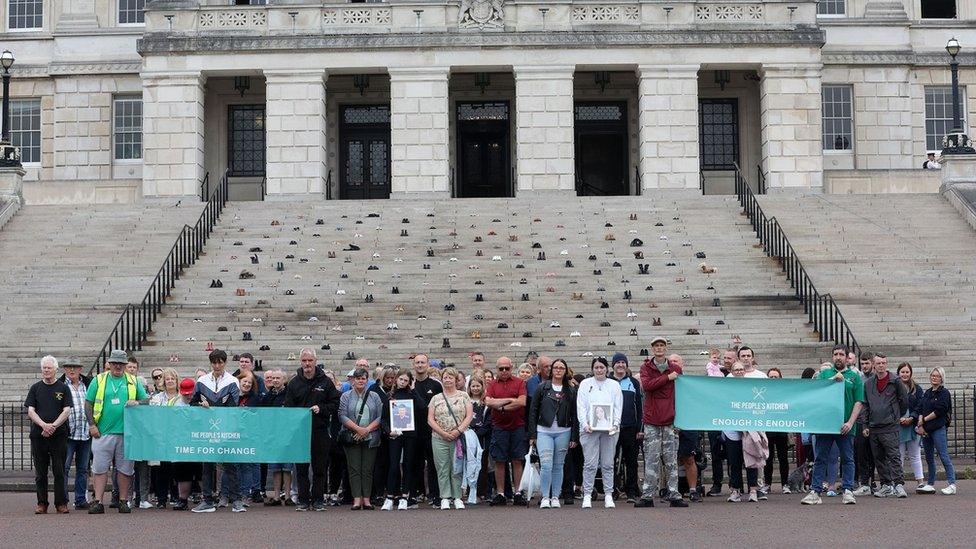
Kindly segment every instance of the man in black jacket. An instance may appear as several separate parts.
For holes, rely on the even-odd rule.
[[[635,502],[640,496],[640,490],[638,484],[638,451],[643,439],[643,427],[642,423],[643,399],[640,383],[630,375],[628,358],[622,352],[616,352],[612,358],[613,377],[620,385],[623,396],[623,406],[621,418],[620,431],[616,453],[618,457],[615,469],[615,487],[622,487],[626,493],[628,502]]]
[[[880,489],[873,494],[877,497],[908,497],[903,487],[904,479],[899,450],[900,438],[900,420],[908,410],[908,393],[898,377],[890,373],[887,368],[887,357],[877,353],[873,359],[873,370],[871,375],[864,380],[865,404],[861,413],[862,433],[869,441],[881,485]]]
[[[324,511],[326,507],[324,496],[327,465],[331,440],[329,433],[329,425],[337,410],[340,395],[332,382],[316,364],[316,354],[314,350],[307,348],[301,351],[300,357],[301,365],[296,375],[286,386],[283,406],[288,407],[307,407],[313,415],[311,434],[311,487],[309,476],[309,464],[301,463],[296,464],[299,504],[295,509],[299,511],[308,511],[310,507],[316,511]]]

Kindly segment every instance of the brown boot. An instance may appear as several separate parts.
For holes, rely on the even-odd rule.
[[[40,504],[40,503],[36,506],[34,514],[47,514],[48,508],[48,504]]]
[[[69,509],[67,504],[64,504],[60,505],[56,505],[56,510],[57,514],[67,514],[69,513]]]

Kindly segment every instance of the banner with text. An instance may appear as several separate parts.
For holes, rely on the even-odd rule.
[[[764,431],[773,432],[838,433],[844,421],[844,384],[832,380],[729,378],[681,375],[676,379],[676,410],[675,427],[681,429],[711,431]]]
[[[193,406],[135,406],[126,408],[124,414],[124,436],[125,458],[135,460],[209,462],[264,463],[302,463],[310,461],[311,412],[305,408],[205,408]]]

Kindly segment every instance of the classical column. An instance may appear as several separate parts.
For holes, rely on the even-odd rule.
[[[773,190],[790,188],[823,189],[822,112],[821,83],[822,65],[777,65],[762,65],[761,74],[761,118],[762,168],[766,176],[767,188]]]
[[[639,112],[639,145],[641,184],[643,189],[697,189],[700,185],[698,117],[698,75],[699,65],[647,66],[638,66]]]
[[[267,195],[271,198],[282,195],[324,195],[327,163],[326,156],[326,93],[325,84],[326,72],[322,69],[303,70],[265,70],[266,84],[266,151]]]
[[[205,173],[204,160],[204,79],[200,72],[156,73],[143,75],[143,196],[163,196],[198,195],[200,185]]]
[[[517,196],[555,191],[565,193],[575,192],[574,144],[574,119],[573,110],[574,100],[573,79],[575,67],[571,65],[559,66],[530,66],[514,68],[516,93]]]
[[[446,67],[392,68],[388,69],[390,77],[392,168],[391,198],[430,197],[450,197],[449,137],[449,101],[448,88],[450,69]]]
[[[58,18],[56,27],[58,31],[71,30],[96,29],[99,25],[98,19],[96,13],[95,0],[61,0],[61,12]]]

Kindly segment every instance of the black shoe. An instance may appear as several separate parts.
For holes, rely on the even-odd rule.
[[[654,502],[653,498],[640,498],[634,505],[635,508],[650,508],[654,507]]]
[[[702,502],[702,498],[700,494],[697,490],[693,490],[690,494],[689,499],[692,502],[696,503],[700,503]]]
[[[131,513],[131,510],[129,506],[128,501],[121,500],[118,504],[118,512],[122,514],[126,514]]]
[[[86,510],[90,509],[90,505],[86,502],[81,502],[83,503],[76,503],[73,507],[77,510]]]
[[[326,511],[327,507],[325,503],[323,502],[317,502],[313,504],[312,509],[313,511],[320,512]]]
[[[721,487],[715,486],[713,486],[706,494],[707,497],[718,497],[722,495],[722,491]]]
[[[504,506],[507,504],[507,500],[503,494],[497,494],[490,500],[489,505],[492,506]]]
[[[519,492],[514,495],[513,500],[513,505],[527,507],[529,502],[521,492]]]
[[[100,502],[95,502],[90,505],[88,510],[88,514],[104,514],[105,510],[103,504]]]
[[[177,511],[183,511],[188,509],[189,507],[188,501],[184,499],[181,499],[171,507],[172,510]]]
[[[158,509],[166,509],[167,505],[165,501],[158,501],[155,506],[157,510]]]
[[[295,507],[295,511],[302,512],[306,512],[310,509],[308,505],[304,504],[299,504]]]
[[[683,499],[674,499],[670,501],[670,507],[675,508],[685,508],[689,506],[688,502],[687,502]]]
[[[563,505],[566,506],[571,506],[575,505],[575,501],[574,498],[570,497],[571,498],[563,498]]]

